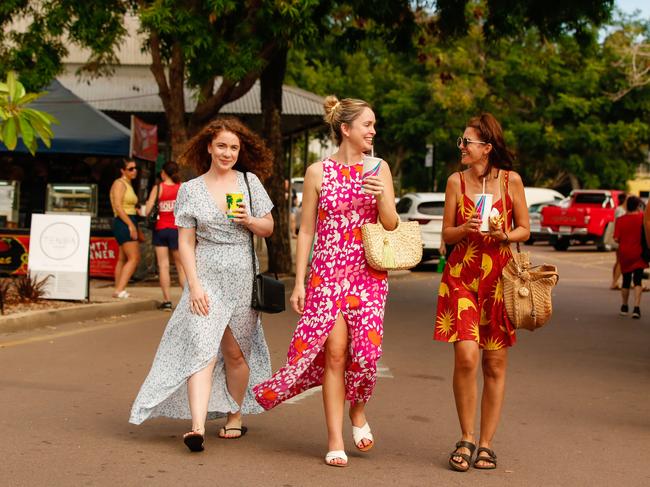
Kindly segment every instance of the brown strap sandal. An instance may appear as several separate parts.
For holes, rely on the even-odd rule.
[[[449,465],[453,470],[461,472],[465,472],[469,470],[471,462],[471,458],[476,448],[476,445],[468,441],[461,440],[456,443],[456,449],[450,454]],[[461,448],[466,448],[470,451],[470,455],[457,451]],[[456,457],[461,457],[465,462],[459,462],[453,459]]]
[[[493,450],[485,447],[479,447],[477,451],[477,456],[474,462],[474,468],[479,469],[495,469],[497,465],[497,459],[496,455]],[[478,465],[478,462],[488,463],[488,465]],[[486,452],[487,456],[480,454]]]

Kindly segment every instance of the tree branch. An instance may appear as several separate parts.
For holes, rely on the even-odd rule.
[[[153,30],[150,33],[150,41],[152,60],[152,64],[150,65],[150,69],[159,88],[159,94],[166,112],[169,114],[170,108],[170,92],[166,77],[165,76],[164,65],[160,49],[160,39],[157,31]]]

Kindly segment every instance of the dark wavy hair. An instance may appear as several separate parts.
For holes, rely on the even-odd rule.
[[[171,178],[173,182],[177,184],[181,182],[181,178],[179,172],[179,167],[177,163],[173,161],[169,161],[163,165],[162,170]]]
[[[482,177],[485,177],[490,174],[492,168],[512,170],[515,159],[514,153],[506,146],[501,125],[491,113],[485,112],[479,116],[471,118],[468,122],[467,126],[475,129],[478,133],[480,140],[492,144],[492,149],[488,156],[488,165]]]
[[[639,197],[632,195],[631,195],[627,198],[626,203],[626,208],[628,212],[633,212],[637,211],[640,207],[642,203],[642,201]]]
[[[209,171],[211,164],[211,156],[207,149],[212,140],[222,131],[227,131],[233,133],[239,138],[240,150],[234,169],[244,172],[251,171],[263,181],[271,175],[273,168],[273,153],[259,136],[252,131],[237,118],[229,116],[223,116],[215,119],[210,122],[197,134],[188,141],[179,160],[180,164],[193,167],[199,175]]]

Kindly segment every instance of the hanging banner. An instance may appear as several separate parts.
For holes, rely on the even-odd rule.
[[[30,275],[35,276],[40,280],[49,276],[45,289],[45,299],[83,300],[88,298],[88,280],[90,232],[91,217],[87,215],[41,214],[32,214],[32,221],[30,233],[28,268]]]
[[[157,126],[146,123],[132,115],[131,118],[131,139],[130,156],[149,161],[156,161],[158,156],[158,141]]]

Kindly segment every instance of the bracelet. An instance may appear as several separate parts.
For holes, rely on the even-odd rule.
[[[506,245],[510,243],[510,240],[508,234],[505,232],[504,231],[505,238],[506,239],[502,241],[503,244],[507,244]]]

